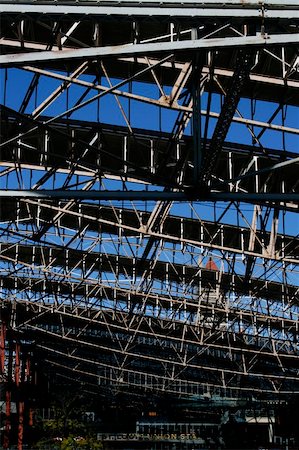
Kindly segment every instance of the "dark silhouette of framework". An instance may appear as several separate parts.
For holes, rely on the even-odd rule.
[[[205,394],[236,398],[249,395],[275,398],[299,391],[298,326],[298,222],[293,216],[298,210],[298,154],[288,149],[299,133],[288,121],[298,103],[298,6],[294,0],[264,2],[233,0],[219,4],[213,0],[198,2],[112,1],[93,1],[1,1],[0,63],[2,68],[1,143],[1,371],[4,381],[25,382],[32,379],[27,356],[37,352],[44,369],[76,383],[82,381],[93,392],[130,392],[133,396],[161,392],[202,399]],[[109,111],[114,100],[123,125],[116,125]],[[27,83],[24,98],[19,92],[17,83]],[[44,92],[42,80],[49,80],[50,92]],[[231,128],[244,138],[231,138]],[[252,106],[243,113],[242,102]],[[143,127],[135,125],[142,115]]]

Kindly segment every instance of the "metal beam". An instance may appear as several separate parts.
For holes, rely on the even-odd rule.
[[[170,95],[169,102],[151,98],[129,92],[113,89],[112,93],[119,96],[130,99],[158,106],[159,108],[172,109],[178,111],[192,112],[192,107],[181,105],[176,102],[176,96],[174,100]],[[22,69],[28,71],[49,77],[55,79],[62,80],[67,83],[70,83],[89,88],[93,90],[102,91],[106,91],[110,88],[106,86],[96,84],[79,79],[53,72],[30,66],[23,66]],[[250,125],[263,128],[264,129],[270,129],[274,131],[282,132],[299,135],[299,129],[251,119],[235,116],[234,115],[232,122],[240,123],[247,126]],[[286,85],[289,87],[294,87],[299,89],[299,83],[293,80],[286,80]],[[211,111],[208,114],[213,118],[219,118],[219,113]],[[255,81],[259,81],[254,79],[254,74],[249,75],[249,79]],[[215,69],[215,74],[223,75],[220,70]],[[207,111],[201,110],[201,115],[207,115]],[[203,73],[207,73],[204,66]],[[232,74],[225,75],[231,78]],[[291,82],[297,83],[297,87],[295,84],[291,84]],[[281,85],[283,85],[283,80],[281,80]],[[272,79],[274,84],[276,80]]]
[[[200,3],[200,8],[197,2],[191,1],[180,2],[179,7],[173,7],[174,2],[168,2],[130,1],[131,6],[128,6],[122,2],[111,1],[104,6],[95,1],[95,7],[89,1],[85,6],[84,2],[59,5],[57,2],[49,2],[49,5],[42,2],[38,4],[29,2],[25,4],[1,2],[1,12],[24,14],[50,14],[51,16],[67,14],[85,16],[91,15],[99,17],[104,16],[146,16],[188,18],[217,17],[256,18],[264,17],[274,19],[292,19],[298,16],[298,9],[295,2],[284,2],[280,0],[279,2],[265,2],[263,9],[259,1],[242,2],[238,0],[231,2],[207,1]]]
[[[217,201],[270,202],[299,202],[299,193],[249,193],[229,192],[224,193],[218,192],[204,192],[201,197],[201,192],[191,192],[143,191],[100,191],[92,190],[88,191],[72,190],[63,190],[59,189],[55,190],[15,190],[9,189],[0,191],[0,198],[10,197],[17,198],[54,199],[101,200],[130,200],[153,201],[165,200],[187,202],[191,200],[206,201]]]
[[[225,100],[220,112],[220,114],[211,139],[209,151],[205,152],[198,182],[202,181],[207,184],[210,179],[213,171],[218,161],[220,155],[223,150],[223,145],[239,102],[244,84],[249,80],[249,74],[252,63],[252,53],[241,50],[240,49],[236,60],[236,69],[228,90],[226,94]]]
[[[258,83],[264,83],[265,85],[269,85],[286,86],[290,88],[299,88],[299,82],[295,79],[288,78],[284,78],[277,76],[271,76],[263,74],[257,73],[252,73],[249,75],[250,81]],[[225,68],[214,68],[214,74],[223,77],[232,77],[235,71]],[[33,68],[35,67],[23,67],[23,69],[33,71],[37,71],[48,76],[60,79],[63,77],[61,74],[57,74],[53,72],[46,72],[41,69]],[[160,65],[163,67],[168,68],[174,67],[178,70],[184,70],[184,65],[186,64],[174,61],[173,63],[166,62]],[[136,58],[124,57],[120,61],[133,63],[136,62],[139,64],[146,64],[146,59],[141,57]],[[11,45],[14,43],[14,47],[20,47],[20,42],[9,40],[10,44],[6,44],[7,40],[0,39],[0,45],[2,41],[6,45]],[[204,66],[202,70],[202,74],[209,74],[209,67]],[[34,43],[34,45],[39,47],[39,50],[44,50],[44,45]],[[25,47],[29,49],[34,49],[29,42],[25,43]],[[147,59],[151,64],[153,64],[158,61],[151,58]]]
[[[200,55],[196,54],[194,58],[193,64],[192,81],[192,95],[193,113],[192,117],[193,133],[193,160],[194,164],[193,171],[193,181],[195,186],[199,186],[200,177],[202,161],[202,153],[201,130],[201,79],[202,65],[200,59]]]
[[[168,52],[207,49],[232,48],[244,46],[245,47],[262,47],[275,45],[298,44],[299,38],[299,33],[283,34],[235,37],[203,39],[153,43],[139,44],[132,44],[112,46],[55,51],[27,52],[29,53],[9,54],[0,56],[0,65],[5,66],[10,66],[21,65],[25,63],[33,63],[66,60],[81,58],[85,59],[103,57],[113,57],[129,55],[148,54],[159,52]]]

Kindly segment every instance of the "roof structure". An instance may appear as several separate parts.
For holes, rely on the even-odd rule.
[[[94,393],[125,392],[139,396],[160,392],[201,399],[207,392],[233,398],[253,396],[276,398],[299,392],[298,225],[298,162],[299,13],[297,1],[160,1],[10,1],[1,1],[0,61],[2,78],[1,119],[0,206],[1,312],[1,369],[4,380],[18,380],[19,372],[12,373],[22,348],[30,344],[43,363],[43,370],[77,383],[83,381]],[[32,375],[24,365],[23,381]]]

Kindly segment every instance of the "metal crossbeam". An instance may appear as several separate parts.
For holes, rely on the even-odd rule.
[[[58,14],[72,14],[98,16],[126,16],[142,17],[146,16],[187,18],[216,17],[259,18],[264,17],[272,19],[292,19],[298,15],[297,3],[293,1],[286,2],[281,0],[279,2],[269,1],[265,2],[264,9],[260,7],[260,2],[251,0],[245,4],[239,1],[233,2],[233,1],[222,3],[218,1],[209,1],[201,2],[200,6],[194,1],[190,2],[184,1],[180,3],[180,7],[174,7],[174,3],[165,1],[161,2],[142,2],[138,1],[138,6],[134,6],[135,0],[131,1],[131,6],[128,6],[122,2],[116,2],[110,1],[104,7],[100,4],[94,6],[90,3],[85,6],[82,2],[70,4],[60,5],[54,2],[44,3],[41,5],[28,1],[22,4],[11,2],[6,2],[1,0],[1,10],[4,12],[30,14],[39,13],[55,15]]]
[[[71,50],[31,52],[19,54],[12,54],[0,55],[0,65],[5,67],[14,66],[30,63],[36,63],[65,60],[78,59],[85,59],[107,57],[112,57],[143,54],[150,54],[158,52],[174,52],[192,50],[227,48],[233,48],[241,46],[248,47],[259,47],[292,44],[297,44],[299,39],[299,33],[294,33],[290,34],[278,34],[259,36],[234,37],[222,39],[216,38],[156,43],[127,45],[77,49]]]
[[[187,201],[220,201],[227,202],[231,201],[250,202],[273,202],[284,203],[299,202],[299,193],[293,193],[230,193],[204,192],[202,195],[196,192],[190,191],[190,193],[181,192],[153,191],[97,191],[91,190],[87,191],[71,190],[45,190],[0,190],[0,198],[10,197],[12,198],[59,199],[101,200],[132,200],[155,201],[161,201],[165,200],[186,202]]]

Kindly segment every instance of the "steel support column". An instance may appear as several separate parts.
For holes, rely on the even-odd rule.
[[[200,59],[200,55],[201,54],[197,53],[194,58],[193,63],[192,86],[193,113],[192,119],[193,131],[193,148],[194,156],[193,154],[194,161],[193,178],[194,186],[199,188],[200,181],[200,177],[202,161],[201,133],[201,84],[200,82],[201,78],[202,66]],[[195,29],[194,33],[195,33],[194,39],[197,38],[197,32]]]

